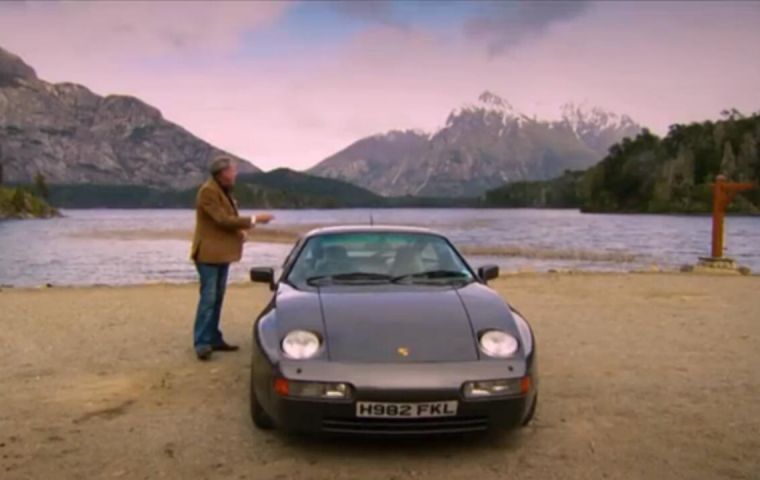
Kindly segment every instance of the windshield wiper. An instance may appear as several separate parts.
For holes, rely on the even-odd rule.
[[[332,282],[344,282],[367,281],[376,282],[380,281],[384,282],[388,282],[392,280],[391,276],[384,274],[369,272],[352,272],[348,273],[344,273],[331,275],[322,275],[310,277],[305,281],[310,285],[314,285],[328,280]]]
[[[448,279],[470,279],[470,275],[464,272],[451,270],[433,270],[429,271],[425,271],[407,274],[394,277],[390,280],[394,283],[409,279],[425,279],[429,280]]]

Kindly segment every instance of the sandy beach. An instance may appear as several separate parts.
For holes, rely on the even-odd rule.
[[[196,361],[191,346],[191,325],[196,298],[195,285],[160,285],[112,288],[3,289],[0,293],[0,383],[0,479],[82,478],[289,479],[725,479],[758,479],[760,471],[760,277],[683,274],[546,274],[502,277],[492,285],[522,311],[535,327],[540,357],[541,403],[534,424],[510,435],[415,441],[329,441],[295,438],[255,430],[250,422],[247,400],[251,324],[270,294],[265,288],[248,284],[231,286],[222,321],[228,340],[242,345],[241,352],[216,356],[209,364]]]

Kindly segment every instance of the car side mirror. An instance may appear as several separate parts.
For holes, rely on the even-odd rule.
[[[250,278],[252,282],[259,283],[268,283],[270,290],[274,290],[275,285],[274,278],[274,269],[267,267],[255,267],[250,270]]]
[[[481,280],[486,283],[490,280],[498,278],[499,274],[499,267],[495,265],[486,265],[479,267],[477,273]]]

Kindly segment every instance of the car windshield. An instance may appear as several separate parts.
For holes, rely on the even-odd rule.
[[[351,285],[360,284],[389,283],[443,284],[469,282],[475,280],[470,270],[448,241],[437,235],[422,233],[390,232],[354,232],[317,235],[307,240],[294,263],[287,278],[288,283],[297,286]]]

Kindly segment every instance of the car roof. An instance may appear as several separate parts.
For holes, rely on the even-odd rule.
[[[444,235],[431,229],[421,227],[392,225],[343,225],[339,226],[333,226],[317,228],[310,231],[304,234],[304,238],[330,234],[351,233],[402,233],[421,234],[434,235],[444,237]]]

